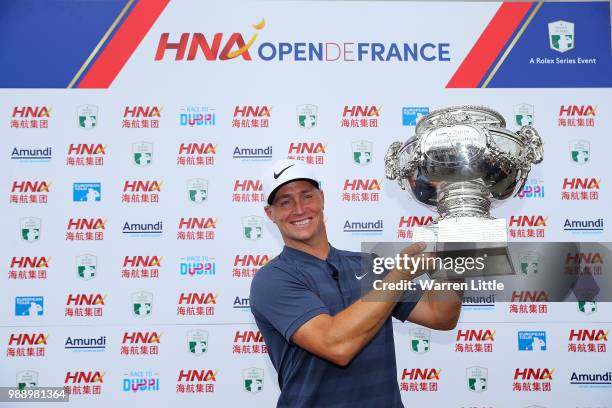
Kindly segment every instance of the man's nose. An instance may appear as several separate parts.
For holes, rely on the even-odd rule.
[[[294,213],[300,214],[304,212],[304,204],[301,198],[297,198],[295,201],[294,209]]]

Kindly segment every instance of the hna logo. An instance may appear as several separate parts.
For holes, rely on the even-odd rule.
[[[66,375],[64,383],[103,383],[103,378],[105,374],[98,371],[93,372],[93,371],[86,372],[78,371],[72,372],[68,371]]]
[[[27,106],[19,107],[15,106],[13,110],[12,115],[13,119],[18,117],[23,118],[31,117],[36,118],[50,118],[51,109],[50,107],[42,106],[37,106],[33,107]]]
[[[234,192],[240,192],[259,191],[263,191],[263,186],[261,180],[235,180],[234,187]]]
[[[210,218],[202,218],[204,217],[197,218],[193,217],[187,218],[182,217],[179,222],[178,229],[216,229],[216,223],[217,223],[216,219]]]
[[[406,379],[414,381],[417,380],[439,380],[440,378],[441,369],[436,370],[435,368],[424,369],[414,368],[409,371],[407,369],[403,369],[402,376],[402,381],[405,381]]]
[[[161,192],[161,187],[163,183],[156,180],[136,181],[128,181],[126,180],[124,184],[123,192]]]
[[[11,188],[11,193],[48,193],[50,190],[50,183],[43,181],[33,181],[35,182],[28,181],[24,181],[20,182],[14,181]]]
[[[73,229],[78,230],[85,230],[83,229],[92,230],[104,230],[105,228],[106,221],[99,218],[95,219],[91,218],[87,219],[88,218],[78,218],[76,219],[70,218],[68,222],[67,229],[69,230]]]
[[[234,114],[234,118],[239,117],[267,117],[267,118],[271,117],[271,113],[272,107],[270,106],[263,105],[261,106],[235,106]]]
[[[327,145],[320,142],[314,143],[295,143],[291,142],[288,149],[288,154],[325,154]]]
[[[598,252],[591,253],[593,252],[586,253],[580,252],[574,254],[568,253],[566,256],[566,265],[583,264],[605,264],[602,255]]]
[[[122,344],[147,344],[160,343],[160,340],[163,333],[151,332],[133,332],[131,333],[125,332],[122,340]]]
[[[411,228],[419,226],[424,226],[428,225],[433,222],[433,216],[410,216],[406,217],[402,216],[399,221],[398,228]]]
[[[270,261],[270,257],[267,255],[245,255],[241,256],[236,254],[234,261],[234,267],[242,266],[243,267],[262,267]]]
[[[216,381],[216,376],[218,371],[214,372],[211,370],[183,370],[181,369],[178,376],[178,381],[185,381],[189,382],[200,381]]]
[[[492,331],[488,329],[484,330],[475,330],[471,329],[469,330],[458,330],[456,338],[456,342],[461,340],[466,341],[494,341],[494,337],[497,331]]]
[[[47,345],[48,334],[40,333],[34,333],[30,334],[24,333],[17,334],[19,335],[11,334],[8,343],[9,346],[15,345],[16,346],[23,346],[27,345],[31,346],[38,345]]]
[[[584,329],[576,330],[571,329],[569,335],[569,341],[592,341],[607,342],[608,338],[609,330],[604,331],[603,329],[595,330],[589,330]]]
[[[519,378],[523,380],[552,380],[555,369],[550,370],[546,368],[543,369],[541,368],[536,369],[528,368],[522,370],[518,369],[515,369],[514,380],[518,380]]]
[[[343,110],[342,117],[379,117],[382,109],[382,106],[379,107],[366,105],[364,106],[356,105],[350,106],[346,105]]]
[[[355,191],[356,190],[369,190],[367,191],[376,190],[381,190],[382,180],[372,179],[368,179],[364,180],[360,179],[354,179],[352,180],[346,179],[344,183],[344,191],[351,190]]]
[[[155,56],[156,61],[164,59],[166,50],[176,50],[174,61],[184,60],[187,49],[187,61],[193,61],[199,53],[203,54],[204,58],[209,61],[233,59],[240,56],[247,61],[252,60],[249,50],[257,38],[259,31],[265,27],[265,18],[258,23],[251,25],[256,31],[246,43],[241,33],[233,32],[225,42],[223,33],[215,33],[212,39],[212,43],[209,42],[203,33],[182,33],[178,43],[169,42],[170,34],[166,32],[161,34],[157,49]],[[220,54],[218,53],[221,47],[223,41],[223,47]]]
[[[600,185],[601,179],[589,178],[570,178],[572,179],[565,178],[563,184],[563,189],[580,190],[600,190]]]
[[[597,108],[590,105],[572,105],[564,106],[566,105],[561,105],[559,113],[559,116],[596,116],[596,112]]]
[[[260,343],[264,341],[263,336],[260,331],[236,331],[234,338],[234,344],[239,342],[244,343],[253,343],[251,342]]]
[[[153,256],[124,256],[123,267],[124,268],[130,267],[135,268],[142,267],[147,268],[156,267],[160,267],[163,257]]]
[[[74,154],[75,155],[105,155],[105,152],[107,145],[97,144],[70,144],[68,150],[68,155]]]
[[[187,154],[191,155],[198,154],[216,154],[217,145],[213,145],[212,143],[180,143],[178,154]]]
[[[511,302],[548,302],[549,298],[547,292],[543,291],[512,291]]]
[[[21,268],[49,268],[49,261],[45,256],[39,257],[31,257],[25,256],[27,257],[12,257],[10,267],[12,268],[16,267]]]
[[[509,223],[509,227],[547,227],[547,219],[540,215],[534,216],[527,216],[525,215],[515,216],[514,215],[510,217]]]
[[[181,293],[179,296],[178,304],[196,305],[197,304],[201,305],[202,304],[217,304],[216,300],[219,294],[205,293],[196,293],[192,292],[190,293]]]
[[[108,295],[96,294],[80,294],[72,295],[74,294],[69,294],[65,305],[70,305],[81,306],[85,305],[89,306],[94,305],[105,305],[105,299]]]
[[[124,114],[123,117],[125,118],[129,117],[134,118],[142,117],[146,118],[161,117],[161,113],[163,109],[157,106],[136,106],[132,107],[126,106],[124,110]]]

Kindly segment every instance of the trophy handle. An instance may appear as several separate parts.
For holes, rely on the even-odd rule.
[[[516,132],[522,139],[525,147],[523,151],[522,159],[530,164],[537,164],[543,161],[543,142],[536,129],[530,126],[522,126],[520,130]]]
[[[390,180],[395,180],[399,178],[400,172],[399,156],[398,153],[402,146],[402,142],[396,141],[389,146],[384,158],[385,168],[385,174],[386,178]]]

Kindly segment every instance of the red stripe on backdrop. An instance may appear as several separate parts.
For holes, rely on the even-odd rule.
[[[170,0],[144,0],[138,2],[114,35],[96,61],[78,85],[78,88],[108,88],[131,56],[149,30],[170,1]]]
[[[501,52],[508,41],[526,15],[533,3],[503,3],[498,10],[481,35],[446,86],[448,88],[476,88]]]

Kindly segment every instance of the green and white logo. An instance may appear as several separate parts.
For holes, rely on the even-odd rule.
[[[541,264],[541,260],[538,254],[534,252],[527,252],[520,257],[520,272],[525,276],[534,276],[538,274],[539,268]]]
[[[207,352],[208,348],[208,332],[201,330],[193,330],[188,332],[188,348],[190,353],[196,356],[200,356]]]
[[[483,392],[487,390],[487,385],[488,369],[484,367],[473,366],[466,369],[466,373],[468,389],[477,393]]]
[[[372,142],[362,140],[358,141],[355,141],[351,143],[353,159],[353,162],[358,165],[363,166],[370,164],[372,159],[372,154],[373,146]]]
[[[582,165],[588,163],[590,158],[590,142],[586,140],[577,139],[569,142],[570,157],[573,162],[577,164]]]
[[[143,318],[152,315],[153,294],[149,292],[139,291],[141,292],[136,292],[131,295],[132,303],[132,311],[135,316]]]
[[[427,329],[419,328],[409,329],[409,335],[411,347],[412,351],[418,354],[422,354],[427,353],[430,349],[430,331]]]
[[[243,370],[243,389],[248,392],[255,394],[263,391],[264,382],[264,370],[259,368],[251,367]]]
[[[40,240],[41,228],[42,219],[34,217],[25,217],[20,219],[20,235],[21,239],[27,242],[36,242]]]
[[[258,216],[248,216],[242,218],[243,236],[247,239],[253,241],[261,239],[263,235],[263,218]]]
[[[132,143],[132,155],[134,164],[140,167],[144,167],[150,165],[152,161],[153,157],[153,143],[147,142],[141,141],[143,142]]]
[[[548,24],[549,43],[551,49],[562,53],[573,49],[575,41],[574,34],[574,25],[573,23],[560,20],[560,21],[553,22]]]
[[[204,179],[198,178],[187,180],[187,189],[188,193],[189,201],[193,203],[200,204],[207,200],[208,192],[208,181]]]
[[[531,125],[534,123],[534,106],[529,104],[524,103],[520,104],[514,106],[514,110],[515,120],[517,126]]]
[[[76,262],[77,276],[82,279],[89,280],[95,277],[97,272],[97,256],[89,254],[85,254],[76,256]]]
[[[17,372],[16,379],[16,385],[19,390],[23,390],[27,388],[34,388],[38,386],[38,376],[39,376],[38,372],[29,370],[25,370],[23,371]]]
[[[83,129],[90,130],[97,126],[98,116],[98,107],[93,105],[82,105],[77,107],[77,112],[79,127]]]
[[[578,301],[578,311],[586,315],[590,315],[596,312],[597,310],[597,302],[593,301]]]
[[[317,105],[304,104],[306,105],[297,105],[297,114],[298,126],[304,129],[310,129],[315,127],[317,123]]]

